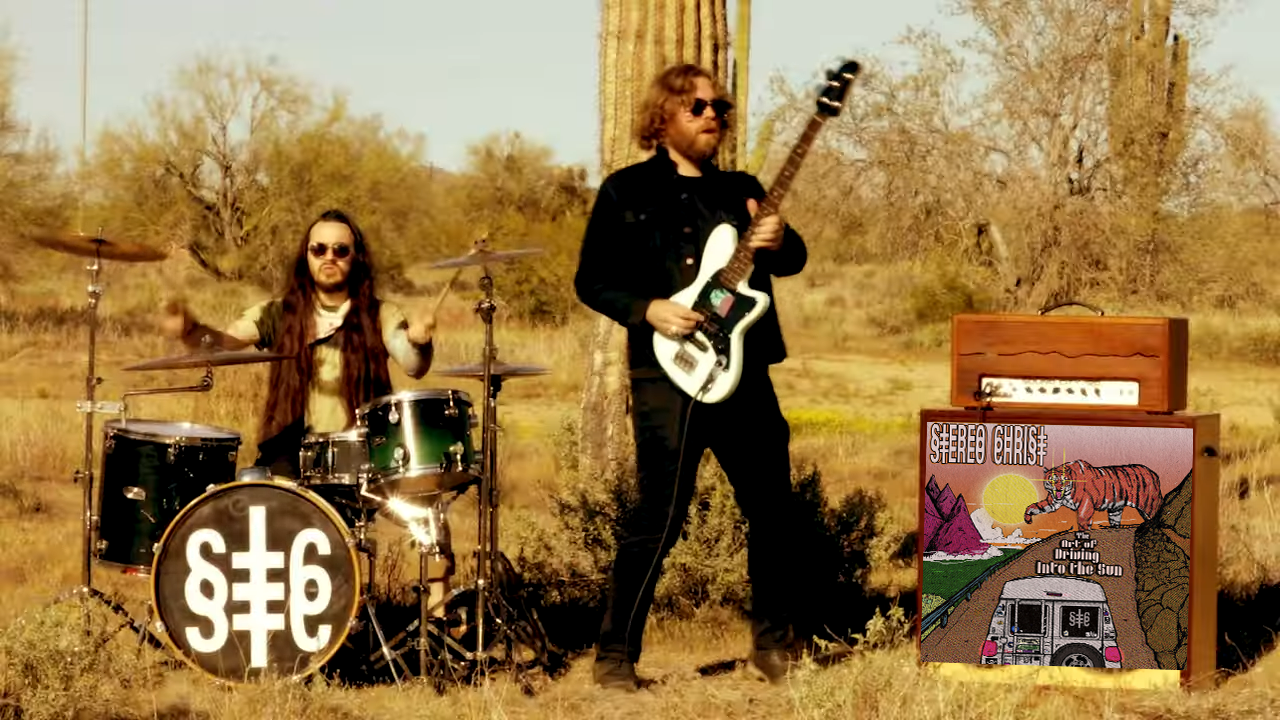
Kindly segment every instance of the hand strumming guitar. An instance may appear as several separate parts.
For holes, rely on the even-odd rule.
[[[665,299],[654,299],[648,306],[645,313],[645,318],[655,329],[658,333],[671,337],[681,337],[693,332],[697,324],[704,319],[703,315],[685,306],[673,301]]]

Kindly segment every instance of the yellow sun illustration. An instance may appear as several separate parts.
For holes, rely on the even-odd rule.
[[[998,522],[1012,525],[1023,524],[1026,507],[1039,499],[1035,485],[1029,480],[1017,474],[1004,474],[992,479],[985,487],[982,494],[982,504],[992,518]]]

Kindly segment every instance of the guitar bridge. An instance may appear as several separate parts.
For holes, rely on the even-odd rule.
[[[681,347],[676,353],[673,359],[674,365],[687,373],[691,372],[696,368],[697,362],[693,355]]]

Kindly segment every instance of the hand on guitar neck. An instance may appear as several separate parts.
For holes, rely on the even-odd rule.
[[[765,249],[776,250],[782,245],[784,224],[778,214],[769,214],[758,220],[755,219],[759,209],[758,203],[753,199],[747,199],[747,205],[753,220],[748,246],[753,250]]]

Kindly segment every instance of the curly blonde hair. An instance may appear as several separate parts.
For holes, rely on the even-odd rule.
[[[696,79],[705,78],[711,83],[717,97],[723,97],[724,91],[709,72],[697,65],[686,63],[668,67],[651,81],[639,108],[635,132],[635,137],[642,150],[652,150],[663,141],[669,116],[678,107],[690,107],[696,88]],[[729,131],[731,127],[730,117],[719,117],[722,130]]]

